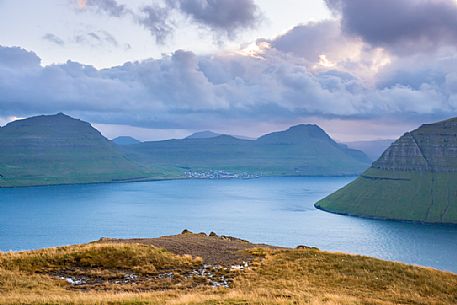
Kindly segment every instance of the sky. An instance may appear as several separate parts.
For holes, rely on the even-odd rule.
[[[318,124],[339,141],[348,141],[395,138],[419,125],[457,116],[457,0],[131,0],[0,0],[0,126],[18,118],[62,112],[90,122],[109,138],[121,135],[130,135],[142,140],[153,140],[184,137],[195,131],[206,130],[254,137],[301,123]]]

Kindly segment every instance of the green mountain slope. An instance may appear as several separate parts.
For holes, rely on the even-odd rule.
[[[106,182],[141,178],[146,176],[141,168],[125,158],[110,141],[105,138],[88,123],[70,117],[61,113],[56,115],[39,116],[12,122],[0,129],[0,187],[94,182]]]
[[[361,152],[350,149],[333,141],[322,129],[315,125],[298,125],[287,130],[266,135],[256,140],[244,140],[226,135],[209,138],[174,140],[147,142],[122,148],[128,157],[141,163],[167,167],[179,168],[184,172],[214,171],[220,170],[232,173],[267,176],[308,176],[353,175],[361,172],[369,165],[369,158]]]
[[[331,212],[361,216],[401,220],[417,221],[435,223],[452,223],[457,224],[457,119],[452,119],[432,124],[426,124],[411,132],[406,133],[391,145],[375,163],[356,180],[315,204],[316,207]]]

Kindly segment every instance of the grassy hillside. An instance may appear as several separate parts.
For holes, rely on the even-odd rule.
[[[227,135],[223,135],[211,138],[206,138],[147,142],[122,148],[130,159],[146,164],[153,164],[165,167],[172,167],[179,168],[183,171],[201,171],[222,170],[233,173],[245,173],[263,176],[310,176],[353,175],[361,172],[369,165],[369,160],[362,152],[349,149],[336,143],[321,129],[315,125],[298,125],[287,130],[263,136],[256,140],[243,140]]]
[[[400,220],[416,221],[434,223],[444,223],[457,224],[457,119],[452,119],[446,121],[424,125],[417,129],[404,135],[390,146],[376,162],[356,180],[345,187],[318,202],[315,206],[327,211],[344,214]]]
[[[312,248],[291,249],[280,249],[251,247],[243,251],[253,257],[245,269],[205,265],[205,258],[177,254],[153,246],[140,243],[108,242],[101,241],[95,244],[41,250],[29,252],[0,254],[0,304],[220,304],[305,304],[350,305],[371,304],[376,305],[413,304],[457,304],[457,275],[449,273],[359,256],[324,252]],[[203,239],[208,242],[207,251],[224,255],[231,247],[230,241],[222,238],[193,235],[189,238]],[[213,282],[222,277],[228,280],[228,288],[214,288]],[[178,235],[174,240],[182,249],[186,249],[186,243],[180,243]],[[226,247],[214,246],[226,243]],[[80,279],[79,283],[69,279]]]
[[[346,214],[379,218],[437,223],[452,223],[457,224],[457,176],[453,173],[434,173],[394,172],[370,168],[357,179],[342,189],[316,203],[316,207],[332,212]]]
[[[143,178],[151,174],[146,172],[137,165],[125,158],[110,141],[105,138],[88,123],[70,117],[63,114],[41,116],[15,121],[0,128],[0,187],[41,185],[69,183],[106,182]]]

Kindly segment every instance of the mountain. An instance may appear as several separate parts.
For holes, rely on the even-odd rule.
[[[203,139],[214,138],[218,136],[223,135],[221,134],[210,131],[201,131],[192,134],[185,138],[188,139]],[[252,140],[254,139],[246,136],[234,135],[233,136],[233,137],[244,140]]]
[[[213,138],[219,136],[220,134],[212,132],[213,131],[201,131],[192,134],[185,138],[188,139],[202,139]]]
[[[124,157],[121,152],[117,150],[115,146],[88,123],[70,117],[62,113],[54,115],[43,115],[16,121],[10,123],[0,129],[0,187],[41,185],[71,183],[104,182],[142,178],[146,175],[141,168]]]
[[[132,137],[128,136],[120,136],[113,139],[112,138],[112,142],[118,145],[129,145],[141,143],[142,142]]]
[[[378,140],[358,141],[348,142],[342,143],[348,146],[350,148],[362,151],[372,160],[374,161],[378,159],[382,154],[395,140],[391,139],[387,139],[389,140]]]
[[[298,125],[283,131],[265,135],[256,140],[244,140],[228,135],[221,135],[210,138],[188,138],[181,140],[153,141],[122,147],[127,156],[131,159],[144,164],[179,169],[183,172],[196,172],[223,171],[244,176],[307,176],[352,175],[360,173],[368,166],[370,162],[367,156],[359,151],[350,149],[335,142],[320,128],[316,125]]]
[[[322,129],[315,125],[298,125],[286,130],[265,135],[256,140],[244,140],[228,135],[220,135],[210,138],[190,138],[179,140],[137,142],[128,137],[123,137],[110,141],[88,123],[60,113],[55,115],[43,115],[12,122],[0,128],[0,187],[27,186],[59,184],[141,180],[155,178],[172,178],[195,177],[211,178],[225,177],[284,176],[310,176],[351,175],[358,174],[368,166],[369,160],[362,152],[350,149],[333,141]],[[116,145],[120,143],[133,143],[128,145]]]
[[[353,182],[322,200],[316,203],[316,207],[331,212],[369,217],[437,223],[448,223],[457,224],[457,118],[455,118],[433,124],[425,124],[415,130],[406,133],[391,145],[372,166]]]

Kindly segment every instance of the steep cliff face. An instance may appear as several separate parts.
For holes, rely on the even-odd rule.
[[[426,124],[415,130],[406,133],[391,145],[374,164],[357,179],[342,189],[316,203],[316,207],[332,212],[344,214],[392,219],[439,223],[457,223],[457,118],[431,124]]]
[[[411,133],[406,133],[399,139],[392,144],[382,155],[378,160],[374,162],[372,167],[384,170],[415,171],[419,171],[430,170],[429,165],[414,137]]]
[[[426,124],[411,132],[406,133],[399,139],[393,143],[373,165],[374,168],[385,170],[412,171],[449,172],[453,172],[457,171],[457,119],[452,119],[434,124]]]

